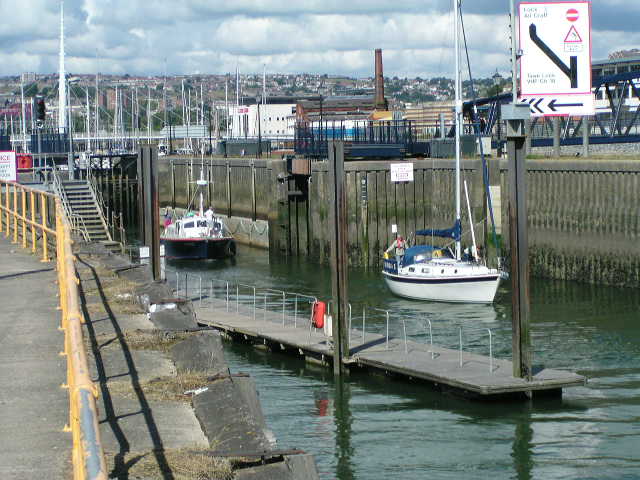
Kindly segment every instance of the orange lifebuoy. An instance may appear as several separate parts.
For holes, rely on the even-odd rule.
[[[312,314],[312,323],[314,328],[321,329],[324,327],[324,317],[326,310],[326,304],[321,301],[316,301],[313,303]]]

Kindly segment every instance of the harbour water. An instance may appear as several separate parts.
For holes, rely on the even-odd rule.
[[[289,356],[263,352],[247,346],[227,343],[226,356],[232,370],[250,373],[257,385],[267,423],[282,448],[299,448],[314,454],[323,479],[460,479],[464,478],[521,479],[640,479],[640,295],[639,291],[534,279],[531,291],[531,308],[534,364],[575,371],[589,378],[587,386],[567,389],[562,399],[513,404],[479,403],[437,393],[427,387],[356,372],[336,383],[331,371]],[[493,306],[421,303],[395,298],[387,290],[378,271],[350,270],[350,298],[353,305],[365,304],[416,319],[405,326],[411,338],[428,342],[427,318],[431,323],[434,343],[456,349],[462,332],[464,349],[488,355],[488,329],[492,332],[492,348],[494,356],[509,358],[512,351],[509,286],[503,285]],[[212,278],[319,296],[322,300],[330,297],[330,270],[324,267],[295,260],[270,259],[266,251],[241,247],[235,260],[169,264],[169,269],[201,276],[204,282]],[[383,320],[370,319],[366,331],[383,327]],[[400,335],[403,328],[396,322],[392,327],[393,335]]]

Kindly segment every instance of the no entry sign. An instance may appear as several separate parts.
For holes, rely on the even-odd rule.
[[[594,115],[594,102],[591,90],[591,40],[590,1],[577,1],[575,2],[521,2],[519,10],[520,46],[523,53],[520,64],[520,102],[529,104],[532,115],[539,116]]]

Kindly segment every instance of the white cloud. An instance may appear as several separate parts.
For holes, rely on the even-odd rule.
[[[386,0],[312,0],[298,1],[268,0],[237,0],[233,2],[217,0],[67,0],[65,6],[67,33],[68,70],[77,73],[92,73],[98,70],[107,73],[156,74],[164,72],[166,66],[169,73],[223,73],[235,70],[237,64],[242,72],[260,72],[265,63],[269,72],[311,72],[345,74],[355,76],[371,76],[373,71],[373,49],[382,47],[386,76],[452,76],[452,18],[449,0],[390,2]],[[56,68],[58,47],[58,2],[47,0],[0,0],[1,12],[11,12],[11,19],[0,26],[0,74],[15,74],[25,71],[51,72]],[[510,68],[508,47],[509,39],[507,6],[503,0],[469,0],[462,3],[473,71],[476,76],[488,76],[497,69],[506,73]],[[610,51],[640,46],[640,35],[634,27],[640,19],[640,3],[617,0],[599,0],[594,6],[593,58],[604,58]]]

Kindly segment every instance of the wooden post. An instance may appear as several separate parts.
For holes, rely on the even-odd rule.
[[[582,118],[582,144],[583,148],[582,155],[583,157],[588,158],[590,154],[589,149],[589,144],[590,138],[589,140],[590,126],[590,117],[585,114]]]
[[[349,351],[347,330],[348,316],[347,247],[347,213],[344,162],[344,142],[330,140],[328,146],[329,159],[328,157],[331,194],[329,199],[330,211],[332,284],[332,310],[333,322],[332,326],[334,349],[334,374],[339,375],[344,374],[343,359],[349,356]]]
[[[231,200],[231,189],[230,168],[230,164],[228,159],[225,163],[226,163],[226,176],[227,198],[227,215],[230,219],[232,213]]]
[[[173,161],[174,160],[170,160],[171,168],[171,205],[174,210],[176,205],[175,198],[175,165]]]
[[[144,245],[145,242],[145,227],[144,204],[145,193],[144,186],[144,174],[143,151],[141,147],[138,151],[137,164],[137,181],[138,189],[137,193],[138,215],[139,239]]]
[[[513,108],[506,111],[504,116],[507,121],[509,200],[509,221],[511,256],[512,306],[512,324],[513,376],[531,380],[532,352],[531,339],[529,325],[529,271],[527,225],[526,188],[525,139],[526,135],[523,117],[529,115],[529,108],[526,104],[521,106],[517,105],[502,106]]]
[[[150,251],[150,263],[152,267],[153,277],[156,281],[160,279],[159,222],[160,224],[159,213],[158,180],[157,169],[157,150],[147,146],[141,148],[144,176],[143,180],[144,186],[144,195],[145,245],[149,247]]]
[[[561,153],[560,142],[560,117],[553,117],[552,121],[553,129],[553,157],[559,158]]]
[[[252,219],[255,223],[257,217],[256,210],[256,193],[255,170],[255,162],[251,160],[251,172],[250,170],[251,178],[251,186],[252,208]]]

